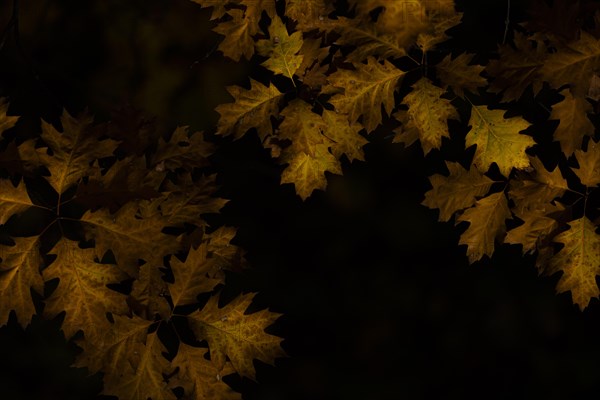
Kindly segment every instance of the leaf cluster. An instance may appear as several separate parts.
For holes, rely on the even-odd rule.
[[[246,315],[254,295],[244,294],[223,306],[218,293],[225,284],[225,270],[238,270],[244,266],[242,251],[230,242],[237,232],[230,227],[211,228],[204,215],[217,213],[227,201],[215,196],[215,176],[207,174],[208,157],[214,149],[201,132],[190,133],[187,127],[179,127],[167,138],[156,133],[149,124],[130,113],[120,113],[111,122],[95,125],[87,112],[75,118],[65,111],[58,127],[42,121],[40,134],[28,139],[4,140],[0,157],[0,221],[3,240],[0,246],[0,325],[6,324],[12,314],[22,326],[28,325],[35,313],[48,318],[60,317],[65,338],[74,340],[82,350],[74,365],[103,374],[105,394],[125,399],[175,399],[182,396],[195,399],[240,398],[221,378],[226,375],[236,373],[254,379],[253,358],[271,363],[283,353],[279,338],[264,332],[280,315],[265,310]],[[19,118],[7,115],[7,102],[0,103],[0,130],[4,132],[14,126]]]
[[[463,163],[446,160],[447,174],[434,174],[423,204],[439,210],[440,220],[468,224],[458,243],[466,246],[470,263],[492,256],[498,242],[521,245],[524,253],[536,253],[540,273],[563,272],[556,290],[572,292],[573,301],[583,309],[600,293],[595,279],[600,270],[600,236],[596,233],[598,213],[593,205],[600,179],[600,152],[592,116],[600,96],[600,29],[600,14],[597,5],[564,0],[531,2],[528,21],[514,24],[508,14],[505,34],[495,55],[452,54],[443,45],[462,17],[452,0],[360,0],[348,0],[347,6],[328,0],[293,1],[193,0],[203,7],[212,7],[211,19],[217,23],[215,31],[224,36],[218,50],[233,60],[250,59],[270,72],[268,83],[250,79],[250,88],[229,87],[234,102],[217,106],[220,117],[216,133],[239,138],[252,128],[284,168],[281,183],[294,183],[297,194],[305,200],[316,189],[326,188],[326,172],[341,174],[340,158],[363,160],[366,137],[385,121],[396,125],[393,141],[407,146],[419,142],[426,157],[432,151],[444,153],[444,143],[457,143],[463,150]],[[535,125],[519,114],[519,101],[527,97],[547,108],[540,97],[560,99],[543,119],[559,122],[553,130],[538,120]],[[466,134],[452,134],[451,125],[462,127]]]

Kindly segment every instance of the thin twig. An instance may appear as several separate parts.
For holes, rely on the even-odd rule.
[[[507,13],[505,21],[505,29],[504,33],[503,42],[501,43],[505,44],[509,28],[510,20],[510,0],[507,0]]]

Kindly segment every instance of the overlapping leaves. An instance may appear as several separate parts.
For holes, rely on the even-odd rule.
[[[67,339],[74,338],[83,351],[75,363],[93,372],[102,371],[104,378],[104,394],[117,396],[122,399],[176,399],[174,388],[182,388],[186,397],[199,399],[240,398],[220,378],[234,372],[254,378],[253,358],[271,363],[284,353],[279,345],[281,339],[263,332],[279,315],[265,310],[246,315],[252,296],[244,295],[222,308],[218,308],[219,289],[225,282],[224,269],[240,267],[241,251],[230,243],[236,231],[230,228],[211,229],[202,216],[217,212],[226,202],[213,196],[216,186],[212,175],[199,174],[213,148],[199,131],[190,135],[186,128],[178,128],[169,138],[130,154],[115,152],[122,142],[112,126],[92,124],[92,117],[86,114],[76,118],[64,111],[60,129],[43,121],[40,138],[6,147],[7,151],[18,149],[19,158],[3,165],[4,178],[0,179],[0,223],[12,242],[0,244],[0,325],[6,324],[11,314],[25,327],[40,308],[33,299],[43,296],[47,285],[56,287],[44,300],[43,315],[49,318],[62,317],[62,329]],[[177,350],[169,352],[159,336],[163,329],[187,330],[184,320],[205,326],[219,325],[219,329],[192,329],[196,340],[188,343],[180,340]],[[48,223],[43,229],[15,235],[13,231],[22,217],[32,210],[46,214]],[[17,119],[6,115],[7,107],[2,103],[0,121],[3,129],[11,128]],[[146,131],[140,129],[138,143],[151,143]],[[203,294],[211,297],[204,308],[197,298]],[[243,337],[237,334],[244,329],[253,333]],[[42,190],[39,180],[48,182]],[[203,341],[210,347],[197,347]],[[173,278],[167,281],[169,270]]]

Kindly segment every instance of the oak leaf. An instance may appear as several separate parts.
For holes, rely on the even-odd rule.
[[[210,400],[214,399],[225,400],[240,400],[241,396],[222,381],[221,377],[235,372],[229,361],[222,370],[218,370],[212,362],[207,359],[208,349],[195,347],[180,343],[176,357],[172,361],[173,367],[178,367],[179,371],[175,378],[169,382],[172,387],[182,386],[188,399],[203,400]]]
[[[212,296],[202,310],[196,311],[188,316],[190,326],[199,340],[206,340],[211,350],[211,359],[219,371],[226,370],[226,358],[230,359],[233,367],[240,375],[254,379],[255,375],[252,360],[257,359],[267,363],[273,363],[275,358],[284,356],[280,345],[281,339],[263,332],[271,324],[281,315],[264,310],[251,314],[246,315],[245,311],[251,303],[254,294],[247,294],[238,297],[222,308],[218,307],[218,296]]]
[[[64,311],[66,312],[62,328],[67,339],[71,338],[77,331],[82,330],[87,340],[99,341],[112,327],[105,314],[109,312],[121,315],[127,312],[126,296],[108,288],[107,284],[116,284],[129,277],[114,265],[108,264],[100,264],[94,260],[94,249],[81,249],[76,242],[62,238],[49,253],[56,255],[56,259],[43,271],[44,281],[59,278],[58,286],[46,301],[45,314],[52,318]]]
[[[552,108],[550,119],[558,120],[559,124],[554,133],[554,139],[560,143],[561,148],[567,157],[571,156],[575,150],[581,149],[584,136],[592,136],[594,133],[594,127],[587,114],[592,112],[592,105],[582,97],[578,96],[574,96],[568,91],[563,91],[564,99]]]
[[[513,168],[522,169],[529,166],[529,160],[525,150],[535,144],[532,137],[518,133],[528,128],[531,124],[520,117],[504,118],[504,110],[488,110],[486,106],[473,106],[469,123],[471,129],[465,139],[467,148],[476,144],[475,156],[472,163],[483,172],[487,171],[492,163],[496,163],[501,173],[507,178]]]
[[[262,56],[269,58],[260,65],[262,65],[277,75],[281,74],[293,80],[294,75],[302,63],[303,55],[298,53],[302,47],[302,32],[298,31],[289,35],[285,26],[279,17],[275,17],[268,28],[269,32],[269,39],[260,40],[256,42],[256,50]]]
[[[0,325],[7,324],[11,310],[14,310],[19,324],[24,327],[30,323],[32,317],[36,312],[31,293],[31,289],[41,295],[44,289],[44,281],[40,272],[40,268],[42,264],[42,258],[39,251],[39,236],[21,238],[14,238],[14,246],[0,245],[0,256],[2,260],[0,264],[0,296],[2,300],[0,304]]]
[[[393,142],[401,142],[408,146],[419,138],[425,156],[433,149],[440,149],[443,137],[449,138],[447,119],[459,119],[458,113],[455,108],[451,105],[449,100],[441,98],[445,91],[434,85],[426,78],[422,78],[412,86],[413,91],[406,95],[401,103],[408,106],[408,111],[402,110],[393,115],[403,123],[401,129],[397,130]]]
[[[596,281],[596,276],[600,274],[600,236],[596,232],[596,226],[585,216],[568,223],[569,229],[563,232],[554,238],[555,242],[563,244],[563,248],[551,258],[550,263],[545,272],[550,275],[562,270],[561,277],[556,288],[558,293],[571,291],[573,302],[579,305],[581,310],[587,307],[591,298],[596,297],[600,294]]]
[[[467,255],[470,263],[480,260],[485,255],[491,257],[494,251],[494,243],[496,239],[500,239],[505,232],[506,227],[505,220],[511,217],[510,211],[506,197],[503,192],[498,192],[489,195],[477,201],[474,206],[468,209],[461,215],[457,218],[457,222],[466,221],[470,223],[466,231],[461,235],[459,244],[463,245],[467,245]]]
[[[589,187],[600,185],[600,143],[590,140],[588,143],[586,151],[580,150],[575,150],[575,156],[579,164],[579,168],[573,170],[583,184]]]
[[[449,176],[445,176],[438,174],[428,177],[433,188],[425,194],[425,198],[422,204],[430,208],[439,208],[439,221],[449,221],[452,215],[456,212],[472,206],[476,202],[477,198],[486,195],[494,181],[484,175],[476,168],[472,168],[468,171],[458,163],[445,161],[449,172]]]
[[[437,74],[443,85],[444,90],[451,87],[455,94],[461,97],[465,97],[465,90],[475,93],[477,93],[477,88],[485,86],[487,83],[486,79],[480,76],[485,67],[478,65],[470,65],[474,55],[470,55],[465,52],[452,59],[450,54],[445,57],[441,62],[436,65]]]
[[[256,128],[258,132],[259,137],[264,140],[264,138],[272,133],[272,129],[270,117],[279,115],[279,109],[278,105],[283,95],[271,82],[268,87],[254,80],[250,79],[251,88],[248,90],[235,86],[230,86],[227,89],[234,99],[234,103],[223,104],[216,107],[216,111],[221,115],[217,127],[217,134],[228,135],[233,134],[235,139],[240,139],[250,128]]]
[[[344,88],[346,93],[334,95],[330,101],[335,107],[337,111],[348,115],[350,122],[355,122],[362,115],[362,123],[369,134],[382,122],[381,105],[389,116],[395,104],[394,99],[394,92],[406,73],[385,60],[382,65],[374,57],[369,57],[366,64],[360,63],[354,63],[355,70],[339,70],[330,76],[330,86]]]
[[[92,117],[85,114],[78,119],[74,118],[65,111],[60,119],[64,130],[61,134],[50,123],[42,122],[42,132],[41,137],[51,150],[53,154],[49,155],[45,148],[38,149],[39,156],[44,166],[50,171],[51,175],[46,178],[59,195],[63,194],[66,190],[78,182],[82,178],[90,173],[92,169],[91,163],[98,158],[111,156],[119,143],[111,139],[100,140],[101,130],[91,128]]]

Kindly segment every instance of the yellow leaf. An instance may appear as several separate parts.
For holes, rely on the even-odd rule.
[[[42,121],[42,138],[54,154],[49,156],[45,148],[38,149],[39,156],[43,164],[52,174],[46,178],[59,195],[90,173],[92,169],[91,164],[94,160],[112,155],[118,144],[117,142],[111,139],[100,140],[101,133],[100,129],[92,129],[91,125],[93,118],[88,115],[83,115],[80,119],[75,119],[64,110],[61,120],[63,132],[59,132],[50,124]]]
[[[86,340],[96,341],[101,339],[112,326],[106,317],[106,313],[125,314],[128,310],[125,295],[110,289],[105,285],[119,283],[129,277],[112,264],[101,264],[94,261],[94,249],[80,249],[77,242],[62,238],[49,253],[57,256],[50,266],[42,271],[45,282],[58,277],[59,285],[47,300],[44,312],[51,319],[63,311],[67,311],[62,327],[67,340],[80,330],[84,332]]]
[[[425,198],[422,204],[432,209],[437,208],[440,210],[439,215],[439,221],[448,221],[455,212],[471,206],[476,202],[477,197],[481,197],[487,193],[492,185],[493,181],[484,175],[475,168],[472,168],[468,171],[458,163],[445,161],[449,172],[449,176],[445,176],[438,174],[428,177],[433,188],[425,194]]]
[[[477,94],[477,88],[485,86],[487,83],[486,79],[480,76],[481,72],[484,70],[484,66],[474,65],[469,65],[474,56],[466,53],[463,53],[452,60],[450,54],[445,57],[441,62],[436,65],[437,74],[442,83],[445,90],[450,86],[456,95],[464,98],[466,90]]]
[[[382,122],[381,107],[382,103],[386,112],[389,116],[395,104],[394,97],[394,92],[406,73],[385,60],[381,65],[375,58],[369,57],[366,64],[358,63],[354,65],[356,70],[339,70],[330,76],[331,86],[344,88],[346,93],[334,95],[330,101],[335,107],[337,111],[348,115],[350,122],[355,122],[362,114],[362,123],[369,134]]]
[[[487,196],[477,201],[474,207],[468,209],[457,219],[457,223],[466,221],[470,223],[466,231],[461,235],[459,245],[467,245],[467,255],[470,263],[480,260],[485,255],[491,257],[494,251],[494,243],[496,238],[500,239],[505,232],[505,220],[511,217],[511,215],[504,192],[498,192]]]
[[[303,59],[303,55],[297,55],[301,48],[303,43],[302,38],[302,32],[295,32],[291,35],[289,35],[285,26],[279,17],[275,17],[272,21],[269,27],[269,39],[260,40],[256,42],[256,50],[262,56],[269,58],[261,64],[275,74],[281,74],[291,79],[301,65]]]
[[[596,283],[596,276],[600,274],[600,236],[595,232],[596,227],[586,216],[568,223],[569,229],[563,232],[554,238],[554,242],[561,243],[565,246],[550,259],[550,263],[545,272],[550,275],[562,270],[563,273],[557,285],[557,293],[571,291],[573,302],[579,305],[581,310],[585,309],[592,297],[598,297],[600,292]]]
[[[225,366],[222,370],[218,370],[212,362],[206,359],[208,349],[195,347],[180,343],[176,357],[172,361],[173,367],[178,367],[179,371],[174,379],[174,383],[170,382],[172,387],[182,386],[187,397],[186,398],[198,400],[211,400],[215,399],[224,400],[237,400],[241,399],[240,393],[235,392],[226,384],[222,381],[222,377],[235,372],[230,362],[226,362]]]
[[[329,142],[322,132],[327,128],[327,125],[321,116],[313,112],[309,104],[299,99],[294,99],[288,105],[280,114],[285,118],[279,127],[279,137],[283,139],[288,139],[292,141],[291,147],[287,152],[293,157],[299,152],[303,152],[314,157],[316,146]],[[284,162],[287,161],[284,154]]]
[[[327,185],[327,181],[324,175],[326,171],[336,174],[342,174],[340,163],[328,150],[327,146],[323,144],[314,146],[314,155],[310,155],[302,152],[292,155],[288,159],[289,164],[283,172],[281,179],[282,184],[289,183],[293,183],[297,194],[304,200],[310,196],[315,189],[319,189],[324,190]]]
[[[581,96],[573,96],[569,90],[561,92],[566,97],[562,101],[553,107],[550,119],[559,120],[559,124],[554,134],[555,140],[560,142],[561,148],[567,157],[571,156],[575,150],[581,149],[584,136],[593,136],[595,129],[591,121],[589,120],[587,115],[592,112],[592,105]]]
[[[350,123],[346,116],[324,109],[322,117],[325,124],[324,135],[332,141],[331,148],[332,153],[337,160],[345,153],[350,161],[356,159],[364,161],[364,154],[362,148],[369,142],[358,133],[363,129],[362,125],[356,122]]]
[[[36,313],[30,290],[32,289],[39,294],[43,295],[44,282],[39,270],[42,263],[42,259],[38,247],[38,237],[14,238],[15,246],[0,245],[0,256],[2,260],[0,264],[0,306],[0,325],[6,324],[11,310],[14,310],[19,324],[24,327],[30,323],[32,316]]]
[[[504,110],[488,110],[486,106],[473,106],[469,123],[472,127],[466,137],[466,147],[477,145],[473,162],[483,173],[487,171],[492,163],[496,163],[501,173],[507,178],[513,168],[523,169],[529,166],[529,160],[525,150],[535,144],[532,137],[518,133],[528,128],[530,124],[521,117],[504,118]]]
[[[190,0],[198,4],[203,8],[213,7],[213,8],[210,20],[214,20],[220,18],[224,16],[226,12],[225,6],[231,2],[231,0]]]
[[[17,187],[13,186],[10,180],[6,179],[0,179],[0,225],[5,224],[9,218],[26,210],[33,205],[28,195],[24,181],[20,182]]]
[[[449,100],[440,97],[445,91],[435,86],[426,78],[422,78],[412,86],[413,91],[405,96],[402,103],[408,106],[408,111],[401,110],[393,115],[401,121],[403,125],[396,133],[393,142],[403,142],[407,146],[411,144],[417,139],[419,139],[424,153],[426,156],[432,148],[438,149],[441,147],[442,137],[449,137],[447,119],[459,119],[458,113],[455,108],[451,105]]]
[[[247,90],[236,86],[230,86],[227,89],[234,99],[234,103],[223,104],[216,107],[216,111],[221,115],[217,127],[217,134],[228,135],[233,134],[235,139],[240,139],[250,128],[256,128],[259,136],[263,141],[266,136],[272,134],[272,128],[270,120],[270,116],[277,116],[279,112],[278,104],[283,97],[283,95],[275,86],[270,83],[268,87],[254,80],[250,79],[251,89]]]
[[[281,339],[264,332],[265,328],[273,324],[280,315],[264,310],[248,315],[244,314],[252,300],[254,294],[246,294],[238,297],[222,308],[219,309],[217,296],[212,296],[202,310],[196,311],[188,316],[188,321],[198,340],[207,340],[210,349],[211,359],[218,371],[223,371],[226,366],[226,356],[230,359],[234,368],[240,375],[254,379],[255,373],[252,360],[257,359],[267,363],[273,363],[275,358],[284,356],[283,350],[280,346]]]
[[[574,169],[574,171],[584,185],[592,187],[600,184],[600,143],[590,140],[588,143],[586,151],[580,150],[575,150],[575,155],[579,165],[579,169]]]

